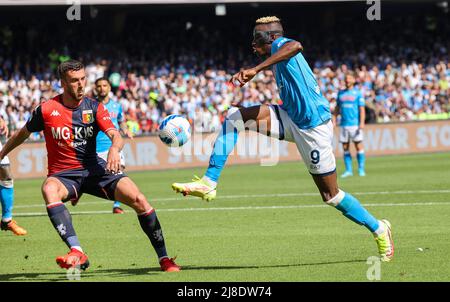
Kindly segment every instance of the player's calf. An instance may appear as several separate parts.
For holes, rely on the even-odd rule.
[[[15,235],[22,236],[27,234],[26,230],[18,225],[13,219],[13,212],[12,214],[14,199],[14,191],[13,180],[7,176],[5,176],[5,168],[1,167],[0,169],[4,171],[1,172],[2,179],[0,181],[0,200],[2,212],[1,221],[1,230],[6,231],[12,231]]]
[[[13,217],[14,192],[14,182],[11,175],[10,168],[9,164],[5,164],[3,160],[0,169],[0,200],[2,212],[1,221],[1,230],[13,232],[15,235],[22,236],[27,234],[27,231],[21,227],[12,219]]]
[[[119,201],[133,208],[136,212],[138,216],[138,219],[142,229],[149,239],[158,257],[161,268],[164,271],[178,271],[181,269],[175,264],[174,259],[169,258],[167,253],[162,229],[155,211],[148,202],[146,198],[139,190],[135,184],[128,178],[122,178],[117,184],[115,192],[115,198]]]
[[[63,240],[70,249],[74,248],[82,251],[78,238],[73,227],[70,213],[62,202],[55,202],[47,205],[47,212],[52,224],[62,240]]]
[[[138,214],[138,219],[142,229],[148,237],[158,257],[161,268],[164,271],[170,272],[179,271],[180,267],[176,265],[173,258],[169,258],[166,248],[165,242],[162,229],[159,221],[155,211],[152,207],[151,209],[144,213]]]

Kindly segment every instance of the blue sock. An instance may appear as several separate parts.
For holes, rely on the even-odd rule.
[[[242,116],[239,110],[237,110],[227,118],[225,120],[222,126],[222,129],[214,144],[213,151],[210,158],[208,169],[204,175],[213,181],[217,182],[224,167],[227,160],[228,156],[234,148],[237,142],[239,134],[238,131],[238,127],[241,127],[236,123],[242,123]]]
[[[113,205],[113,208],[117,208],[120,207],[121,204],[119,203],[121,202],[115,201]]]
[[[352,173],[352,157],[350,152],[349,151],[345,151],[344,154],[344,160],[346,171]]]
[[[11,187],[7,187],[0,185],[0,200],[2,208],[2,219],[7,220],[11,219],[12,217],[12,213],[14,198],[14,189],[11,185]]]
[[[340,191],[340,193],[333,199],[337,198],[342,200],[328,201],[329,204],[336,202],[337,204],[335,208],[342,212],[344,216],[357,223],[364,226],[372,232],[374,232],[378,229],[379,225],[378,220],[367,211],[360,203],[355,197],[350,194]]]
[[[357,153],[358,169],[362,171],[366,170],[365,169],[365,155],[364,151],[361,151]]]
[[[58,203],[54,203],[47,206],[48,215],[54,227],[62,239],[66,244],[69,248],[76,247],[80,247],[80,244],[72,224],[72,221],[70,213],[62,202]]]

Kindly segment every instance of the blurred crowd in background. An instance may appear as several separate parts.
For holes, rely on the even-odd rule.
[[[231,20],[222,28],[212,21],[197,22],[186,20],[166,21],[161,26],[161,19],[154,18],[144,22],[134,19],[127,22],[119,33],[109,34],[102,31],[87,31],[91,24],[79,25],[76,30],[53,26],[51,22],[30,27],[0,26],[0,115],[8,121],[11,134],[22,127],[30,116],[31,110],[41,102],[62,92],[55,70],[59,63],[70,58],[82,60],[86,67],[88,96],[94,97],[94,82],[98,77],[108,76],[112,85],[111,97],[122,104],[129,129],[136,135],[155,133],[162,119],[169,114],[184,114],[193,124],[196,132],[211,132],[219,128],[231,103],[249,106],[265,103],[281,104],[271,70],[262,72],[243,88],[234,88],[227,83],[233,73],[258,62],[251,50],[252,20],[244,27],[239,20]],[[286,36],[299,40],[304,45],[304,55],[314,72],[324,95],[329,100],[332,111],[335,107],[337,92],[344,87],[344,75],[349,72],[356,74],[357,86],[365,95],[367,123],[401,122],[415,120],[450,118],[450,78],[449,43],[450,29],[447,19],[406,16],[377,24],[365,24],[355,33],[357,25],[347,26],[344,20],[341,26],[322,32],[309,27],[296,27],[293,21],[285,23]],[[42,35],[49,27],[54,29],[51,35]],[[40,139],[38,133],[32,138]]]

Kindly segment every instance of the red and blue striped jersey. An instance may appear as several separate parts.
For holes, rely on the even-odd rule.
[[[43,131],[45,139],[48,159],[48,176],[63,171],[77,169],[95,169],[100,165],[104,167],[105,162],[98,157],[96,151],[96,138],[99,131],[105,132],[115,128],[111,121],[110,116],[103,104],[85,96],[76,108],[72,108],[65,106],[62,102],[62,95],[59,95],[49,100],[44,102],[34,109],[32,115],[26,124],[28,132],[36,132]]]

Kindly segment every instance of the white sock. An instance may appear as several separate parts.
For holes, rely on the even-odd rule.
[[[385,232],[385,227],[383,222],[381,221],[377,221],[379,222],[379,226],[377,230],[373,233],[375,237],[377,237]]]
[[[203,176],[202,179],[205,182],[210,186],[214,188],[218,187],[217,186],[217,182],[212,180],[208,177],[207,176]]]
[[[165,256],[158,258],[158,261],[161,262],[161,260],[165,258],[170,258],[168,256]]]
[[[70,248],[76,249],[81,252],[84,253],[81,247],[79,246],[73,246]]]

